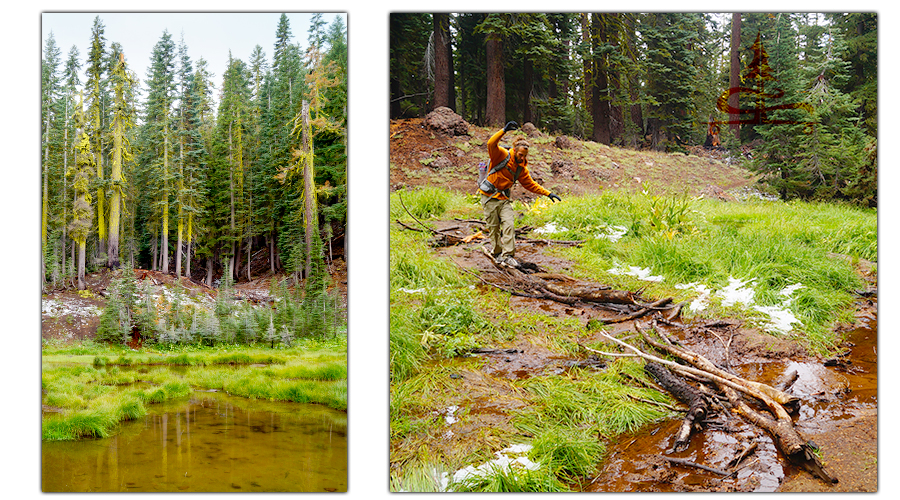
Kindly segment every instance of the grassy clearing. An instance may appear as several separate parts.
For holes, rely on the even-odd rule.
[[[147,414],[147,405],[190,396],[194,388],[216,389],[238,396],[279,401],[322,404],[340,410],[347,409],[347,389],[346,336],[324,341],[306,340],[289,349],[251,349],[235,346],[219,346],[215,348],[184,347],[181,352],[134,352],[129,349],[86,343],[80,346],[45,346],[42,367],[42,405],[56,409],[55,414],[47,414],[42,421],[42,440],[72,440],[87,437],[107,437],[115,432],[119,422],[139,418]],[[174,370],[166,366],[190,368]]]
[[[428,245],[428,235],[391,229],[391,461],[401,466],[391,474],[391,490],[418,491],[554,491],[578,484],[579,479],[595,472],[605,452],[604,443],[671,414],[634,398],[670,402],[666,395],[635,386],[632,379],[645,379],[641,363],[618,360],[602,372],[573,369],[564,375],[536,377],[509,385],[493,397],[496,402],[509,397],[525,405],[505,417],[510,426],[475,430],[464,449],[435,454],[430,443],[441,438],[445,424],[441,412],[450,405],[463,404],[472,396],[453,380],[465,369],[478,370],[477,360],[439,362],[476,345],[489,345],[515,338],[539,344],[560,355],[576,355],[575,343],[592,334],[574,318],[549,316],[538,311],[511,311],[508,294],[476,289],[474,279],[459,270],[454,263],[436,258]],[[850,318],[854,290],[865,287],[853,268],[856,261],[877,259],[877,213],[848,206],[793,202],[726,203],[683,196],[655,195],[647,191],[569,198],[553,205],[541,199],[530,205],[514,202],[514,209],[525,215],[517,224],[557,228],[551,238],[588,240],[581,248],[549,249],[574,262],[573,275],[628,290],[643,289],[646,297],[669,296],[690,302],[698,293],[675,286],[694,282],[719,292],[734,278],[747,282],[760,306],[784,306],[799,319],[790,334],[813,351],[825,352],[835,346],[834,322]],[[427,218],[481,217],[474,197],[437,190],[403,192],[408,209]],[[501,469],[461,483],[447,482],[454,470],[488,461],[504,446],[525,441],[532,446],[527,458],[542,465],[537,470]],[[765,326],[764,314],[740,305],[728,306],[714,293],[706,310],[684,313],[714,317],[736,317]],[[662,282],[650,282],[609,270],[642,267],[663,278]],[[392,218],[411,221],[395,195],[391,199]],[[781,291],[799,283],[789,302]],[[468,422],[464,408],[458,418]]]
[[[853,300],[853,291],[864,286],[851,264],[860,259],[873,260],[877,258],[877,215],[874,211],[839,205],[796,202],[786,203],[768,202],[732,203],[677,197],[656,196],[646,193],[628,195],[610,194],[570,199],[558,204],[532,207],[526,214],[524,222],[540,227],[550,222],[565,230],[553,235],[558,238],[587,239],[585,246],[561,251],[562,255],[574,261],[581,276],[617,287],[632,289],[647,287],[647,294],[687,299],[695,297],[691,293],[675,288],[676,284],[699,283],[713,290],[722,290],[732,277],[749,283],[755,293],[755,302],[761,306],[785,306],[799,319],[792,332],[812,350],[823,352],[834,346],[835,339],[830,328],[835,321],[845,320]],[[711,308],[700,314],[737,316],[764,324],[766,317],[745,308],[722,308],[714,295]],[[627,276],[611,274],[610,269],[637,266],[665,279],[660,283],[651,283]],[[616,242],[597,237],[611,226],[627,228],[627,233]],[[802,284],[788,304],[782,292],[787,286]],[[849,262],[832,254],[849,255]]]

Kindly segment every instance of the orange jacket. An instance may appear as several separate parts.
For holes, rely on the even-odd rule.
[[[501,192],[513,186],[515,171],[520,166],[515,163],[515,156],[512,156],[506,167],[501,169],[486,178],[499,190],[491,197],[502,200],[509,199]],[[500,146],[499,142],[505,131],[502,129],[497,132],[489,139],[487,144],[490,160],[488,168],[489,172],[495,166],[501,163],[510,153],[510,151]],[[526,189],[537,194],[545,196],[551,193],[532,179],[529,172],[527,158],[522,166],[518,181]],[[487,195],[489,194],[479,190],[480,194]]]

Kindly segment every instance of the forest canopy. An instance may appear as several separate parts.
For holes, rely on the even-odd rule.
[[[191,277],[212,286],[230,280],[253,279],[252,256],[266,256],[268,272],[306,277],[343,253],[346,213],[347,34],[343,16],[336,16],[329,25],[321,14],[313,14],[309,26],[292,26],[283,13],[265,46],[257,44],[247,61],[232,57],[227,45],[228,63],[223,75],[213,75],[203,54],[193,53],[184,40],[166,30],[159,34],[148,62],[129,59],[129,47],[107,38],[103,17],[95,17],[90,33],[84,33],[85,46],[72,45],[64,56],[51,31],[43,42],[41,93],[42,285],[58,284],[97,268],[139,267]],[[297,42],[296,29],[306,29],[306,44]]]
[[[475,125],[500,127],[509,120],[533,123],[538,129],[620,147],[675,152],[706,142],[714,132],[721,146],[751,158],[746,164],[785,199],[845,200],[871,206],[877,205],[877,15],[873,13],[653,13],[392,13],[390,19],[390,111],[392,119],[420,117],[438,107],[447,106]]]

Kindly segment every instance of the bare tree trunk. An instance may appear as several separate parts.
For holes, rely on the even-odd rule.
[[[449,24],[449,13],[432,13],[433,23],[434,76],[434,95],[433,104],[434,108],[450,106],[450,78],[451,70],[448,58],[450,41]]]
[[[151,270],[154,271],[158,269],[157,265],[158,259],[158,250],[157,233],[154,231],[151,246],[152,251],[151,266]]]
[[[498,35],[489,35],[486,44],[487,70],[487,110],[486,117],[487,125],[493,127],[502,127],[506,121],[505,98],[505,82],[503,54],[503,42]]]
[[[531,103],[531,98],[534,82],[533,62],[527,58],[524,61],[524,68],[522,98],[523,108],[522,117],[523,115],[523,123],[534,122],[534,118]]]
[[[606,31],[606,22],[602,14],[594,13],[591,16],[591,35],[593,54],[593,69],[594,73],[592,93],[592,110],[593,124],[592,139],[597,142],[608,145],[610,144],[610,112],[608,96],[608,79],[606,57],[600,54],[601,45],[605,44],[607,40]]]
[[[592,63],[590,58],[585,57],[582,64],[583,78],[583,105],[585,110],[589,110],[592,102],[591,90],[593,79]],[[591,42],[591,38],[589,24],[589,14],[585,13],[580,13],[580,21],[582,37],[582,41],[586,46],[590,46]]]
[[[730,76],[729,85],[731,89],[740,87],[740,58],[741,20],[741,13],[732,13],[732,20],[731,44],[730,59]],[[728,105],[735,109],[739,109],[739,92],[734,92],[729,95],[728,100]],[[740,141],[740,125],[733,122],[730,126],[734,136],[735,140]],[[736,122],[740,119],[740,114],[729,114],[729,121]]]

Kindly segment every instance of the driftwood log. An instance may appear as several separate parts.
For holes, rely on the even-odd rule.
[[[688,448],[692,431],[696,423],[697,427],[706,418],[709,408],[706,400],[700,392],[673,374],[666,367],[654,362],[647,362],[643,369],[654,378],[657,382],[677,399],[689,407],[689,410],[684,418],[681,426],[675,437],[674,451],[679,452]]]
[[[684,348],[675,347],[672,343],[660,343],[649,338],[636,324],[636,329],[647,343],[655,347],[681,359],[690,365],[684,365],[646,353],[629,344],[607,334],[600,334],[606,339],[629,350],[632,356],[640,357],[666,366],[677,373],[690,374],[713,382],[726,397],[733,410],[750,422],[768,432],[773,438],[777,447],[786,455],[791,462],[803,467],[815,476],[828,483],[835,483],[839,481],[828,473],[810,445],[800,435],[794,427],[790,416],[785,409],[775,398],[791,400],[788,395],[776,396],[781,392],[769,386],[740,378],[724,372],[703,357]],[[753,397],[763,403],[771,416],[755,410],[744,401],[741,394]],[[609,353],[587,348],[590,352],[612,356],[624,356],[620,353]]]

